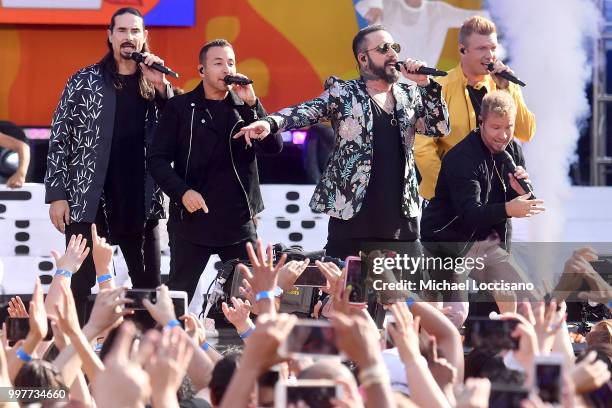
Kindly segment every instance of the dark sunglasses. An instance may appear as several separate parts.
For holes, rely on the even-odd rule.
[[[382,54],[387,54],[390,48],[394,50],[395,52],[399,54],[401,50],[401,45],[398,43],[382,43],[377,46],[373,48],[365,50],[368,51],[375,50]]]

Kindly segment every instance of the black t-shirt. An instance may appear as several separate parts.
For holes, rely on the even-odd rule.
[[[191,214],[183,210],[183,221],[172,229],[183,238],[201,245],[218,247],[237,243],[245,240],[255,235],[255,226],[250,216],[245,193],[232,164],[232,159],[230,153],[230,138],[232,111],[231,95],[223,100],[206,100],[207,117],[209,114],[215,129],[208,128],[205,137],[209,139],[205,145],[213,153],[199,156],[206,156],[208,161],[202,164],[202,168],[197,185],[193,186],[203,197],[209,210],[208,214],[200,210]],[[199,152],[193,151],[191,155],[192,160],[197,160]]]
[[[122,88],[116,91],[116,105],[113,134],[110,154],[104,189],[105,207],[107,220],[111,237],[124,234],[136,233],[142,231],[146,220],[144,196],[145,182],[145,119],[148,101],[142,97],[139,90],[138,75],[118,75],[122,83]]]
[[[467,84],[466,88],[468,91],[469,96],[477,118],[480,116],[482,100],[487,93],[487,89],[483,85],[479,90]]]
[[[405,218],[402,213],[404,174],[406,160],[399,125],[396,119],[392,125],[393,116],[385,112],[372,99],[371,103],[374,117],[373,157],[370,178],[363,204],[359,212],[352,218],[348,220],[342,220],[334,217],[330,218],[328,229],[329,239],[334,240],[354,239],[393,240],[401,240],[410,241],[418,239],[419,233],[417,218]]]
[[[498,154],[492,155],[488,150],[487,152],[488,157],[486,161],[486,165],[488,169],[490,180],[491,190],[488,197],[488,204],[499,203],[504,203],[507,201],[506,196],[506,190],[511,187],[505,183],[505,179],[502,168],[502,155]],[[497,225],[494,226],[477,230],[474,235],[473,239],[477,241],[486,240],[491,233],[499,226]],[[505,224],[505,220],[499,224],[502,226]]]

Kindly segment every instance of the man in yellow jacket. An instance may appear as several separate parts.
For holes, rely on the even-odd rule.
[[[474,16],[464,22],[459,33],[460,64],[449,72],[447,76],[438,81],[442,86],[442,94],[448,106],[450,118],[451,132],[447,137],[434,138],[416,135],[415,148],[415,160],[422,179],[419,190],[422,197],[430,201],[434,197],[436,184],[443,156],[473,130],[479,125],[480,105],[485,94],[496,90],[507,90],[512,96],[517,107],[517,111],[514,136],[522,141],[529,141],[535,134],[535,118],[525,104],[519,86],[494,74],[505,71],[513,72],[495,57],[498,44],[495,23],[483,17]],[[488,63],[494,63],[494,68],[492,73],[487,70]]]

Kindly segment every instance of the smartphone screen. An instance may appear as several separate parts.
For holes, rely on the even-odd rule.
[[[493,320],[486,318],[471,318],[466,321],[465,340],[466,345],[472,347],[487,347],[495,349],[505,349],[514,350],[518,349],[518,345],[519,339],[510,336],[518,324],[518,320]]]
[[[290,404],[297,404],[294,406],[299,406],[300,402],[304,404],[308,407],[317,408],[332,408],[331,399],[336,397],[336,386],[307,387],[293,386],[287,386],[287,402]]]
[[[300,320],[293,328],[286,340],[285,344],[287,353],[292,354],[303,354],[323,356],[338,356],[340,352],[336,345],[336,333],[333,327],[327,322],[315,322],[307,320]]]
[[[299,276],[293,286],[300,287],[325,287],[327,284],[327,279],[322,273],[316,265],[308,265],[301,275]]]
[[[361,258],[351,256],[346,259],[347,275],[346,282],[346,286],[350,285],[352,289],[349,295],[349,302],[362,304],[367,302],[367,294],[365,282],[366,275],[363,273],[362,262]]]
[[[29,322],[29,318],[20,318],[7,317],[6,321],[7,339],[11,345],[18,341],[26,338],[30,328]],[[47,334],[43,340],[48,341],[52,340],[53,334],[51,327],[51,320],[47,319],[48,329]]]
[[[489,407],[502,408],[520,408],[522,401],[527,399],[529,394],[528,390],[522,387],[515,387],[496,384],[492,384],[491,391],[489,397]]]
[[[25,339],[29,331],[29,318],[19,318],[7,317],[6,322],[7,338],[9,342],[15,342],[19,340]]]
[[[134,300],[132,301],[134,302],[126,304],[126,308],[138,310],[146,310],[143,303],[143,299],[148,299],[152,303],[156,303],[156,299],[157,295],[156,289],[131,289],[126,291],[125,296],[128,299]]]
[[[560,403],[561,377],[561,364],[536,362],[536,385],[539,391],[539,396],[543,402],[554,403]]]

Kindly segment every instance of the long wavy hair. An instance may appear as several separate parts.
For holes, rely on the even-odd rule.
[[[104,78],[107,83],[112,85],[117,90],[122,89],[123,85],[120,80],[112,46],[112,44],[107,37],[107,43],[108,51],[101,60],[100,63],[101,70]],[[140,94],[145,100],[152,100],[155,95],[155,90],[153,85],[145,79],[140,69],[137,70]],[[109,27],[111,34],[115,27],[115,17],[126,14],[131,14],[141,18],[144,18],[138,10],[130,7],[129,7],[119,9],[112,15]],[[138,52],[149,52],[148,42],[145,40],[141,50]],[[143,33],[145,28],[143,19]]]

